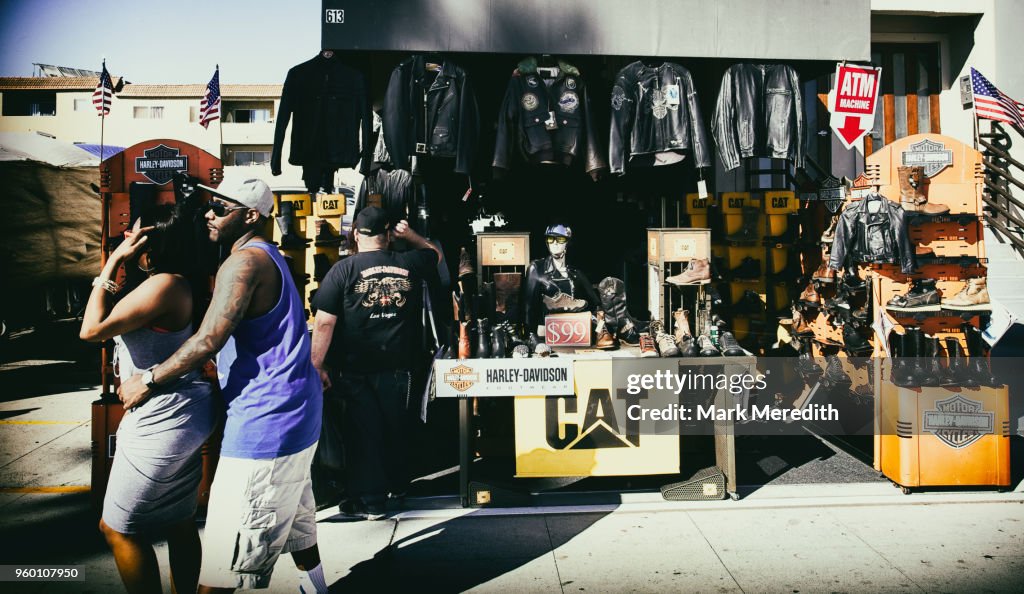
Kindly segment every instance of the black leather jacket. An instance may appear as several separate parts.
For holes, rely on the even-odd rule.
[[[832,269],[844,268],[854,263],[898,263],[904,275],[912,273],[915,267],[914,249],[909,240],[905,211],[900,205],[878,194],[872,194],[846,208],[840,216],[836,229],[829,264]]]
[[[802,167],[805,153],[805,132],[800,79],[795,70],[787,65],[736,64],[728,69],[723,76],[712,122],[713,133],[720,157],[726,169],[730,170],[739,166],[741,158],[757,157],[790,159],[798,167]]]
[[[658,67],[648,67],[641,60],[624,67],[616,76],[611,98],[612,109],[609,160],[612,173],[624,173],[627,159],[632,156],[673,151],[690,150],[696,167],[708,167],[712,165],[711,151],[697,95],[690,72],[678,64],[667,62]]]
[[[560,291],[574,298],[586,300],[591,312],[601,307],[600,298],[591,283],[582,272],[571,266],[567,266],[568,276],[563,276],[555,267],[552,256],[531,261],[527,269],[524,293],[525,302],[524,315],[527,332],[535,332],[537,327],[542,323],[547,310],[543,302],[543,296],[553,297]]]
[[[558,75],[554,78],[544,77],[538,70],[536,58],[530,57],[521,61],[510,79],[498,117],[497,134],[493,166],[498,177],[513,166],[517,154],[526,163],[571,165],[577,157],[583,157],[585,170],[593,175],[599,170],[607,168],[604,148],[592,120],[589,98],[584,81],[576,67],[563,61],[558,62]]]
[[[285,80],[277,113],[271,161],[271,173],[280,176],[282,164],[282,149],[289,121],[293,119],[288,163],[299,166],[314,166],[324,168],[350,168],[359,163],[361,158],[372,156],[372,112],[363,75],[357,70],[345,64],[335,55],[329,59],[319,55],[290,69]],[[369,166],[370,158],[364,158],[361,172],[365,174]]]
[[[476,99],[466,73],[461,67],[446,59],[438,72],[426,69],[428,61],[424,55],[414,55],[397,66],[392,72],[386,92],[382,111],[383,131],[387,148],[395,167],[410,170],[411,156],[416,154],[455,159],[454,170],[462,174],[470,175],[477,146],[479,131],[479,118]]]

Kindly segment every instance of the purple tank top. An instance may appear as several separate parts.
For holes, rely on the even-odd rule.
[[[319,376],[311,362],[311,342],[307,328],[303,304],[286,264],[277,247],[263,242],[252,242],[243,247],[262,249],[271,256],[281,276],[281,295],[272,310],[259,317],[241,321],[218,355],[217,365],[223,399],[228,407],[221,452],[224,456],[253,459],[264,459],[294,454],[307,448],[319,440],[322,411],[322,389]]]

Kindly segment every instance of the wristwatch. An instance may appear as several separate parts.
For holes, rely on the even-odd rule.
[[[142,374],[142,381],[147,388],[151,389],[155,389],[157,386],[157,384],[154,377],[153,370],[156,367],[145,370]]]

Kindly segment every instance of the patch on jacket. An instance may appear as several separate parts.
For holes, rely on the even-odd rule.
[[[559,104],[563,112],[568,113],[573,113],[579,108],[579,102],[578,95],[574,92],[564,92],[559,99]]]
[[[574,78],[567,78],[566,81],[566,87],[569,89],[575,89],[576,87],[576,82]]]
[[[521,100],[522,106],[528,111],[532,111],[537,109],[539,105],[539,99],[535,94],[531,93],[525,93]]]
[[[612,91],[611,102],[612,108],[617,111],[621,109],[624,101],[626,99],[624,91],[621,87],[615,86]]]
[[[663,119],[668,114],[667,105],[667,100],[661,89],[654,89],[651,93],[651,107],[653,116],[658,119]]]

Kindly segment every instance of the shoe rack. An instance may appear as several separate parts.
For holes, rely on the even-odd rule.
[[[670,284],[665,279],[683,273],[693,261],[709,260],[711,253],[711,230],[707,228],[651,228],[647,230],[648,290],[648,308],[653,319],[661,320],[665,324],[666,332],[672,329],[669,322],[673,312],[679,309],[687,309],[694,312],[694,335],[701,334],[706,323],[705,294],[704,287],[710,280],[702,280],[684,285]],[[706,201],[699,200],[695,194],[687,198],[687,203],[695,202],[695,209],[702,209],[706,218]]]
[[[310,301],[327,272],[347,251],[346,237],[348,230],[342,230],[342,218],[346,211],[346,196],[342,194],[275,193],[275,209],[272,220],[268,220],[265,232],[277,244],[289,267],[296,287],[305,300],[307,315],[307,321],[311,323],[313,315]],[[294,240],[285,241],[285,230],[304,244],[300,248]]]

